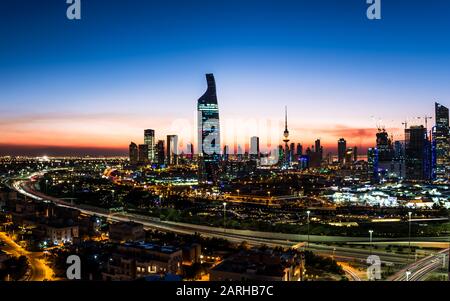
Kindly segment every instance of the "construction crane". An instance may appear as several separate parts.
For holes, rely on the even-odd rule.
[[[401,122],[403,123],[401,124],[405,126],[405,131],[407,129],[408,123],[406,119],[405,122]]]
[[[433,118],[431,117],[430,117],[426,115],[423,117],[416,117],[419,119],[424,119],[425,121],[425,126],[426,136],[427,140],[429,138],[428,133],[428,128],[427,124],[428,120],[430,120]],[[430,133],[430,139],[431,137],[431,131]]]
[[[427,121],[432,119],[433,118],[426,115],[423,117],[416,117],[419,119],[424,119],[425,121],[425,129],[428,129],[427,123],[429,122]]]

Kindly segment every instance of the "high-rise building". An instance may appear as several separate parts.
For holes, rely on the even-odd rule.
[[[346,151],[344,161],[345,162],[344,164],[349,167],[352,165],[354,156],[354,150],[352,148],[348,148]]]
[[[256,160],[260,158],[260,150],[259,141],[259,137],[253,136],[255,137],[251,137],[250,142],[250,157],[252,160]]]
[[[290,143],[290,146],[288,151],[289,155],[289,161],[292,162],[294,161],[295,151],[295,143]]]
[[[420,126],[413,126],[408,129],[405,129],[405,150],[406,162],[405,166],[406,170],[406,178],[409,180],[427,180],[432,176],[428,172],[429,161],[431,161],[427,154],[428,154],[427,149],[429,146],[426,130],[422,125]]]
[[[394,168],[393,166],[394,150],[392,142],[387,132],[383,129],[379,129],[376,135],[376,142],[378,154],[378,174],[381,179],[385,179],[393,176],[392,172]]]
[[[176,135],[167,135],[167,149],[166,153],[167,157],[167,164],[170,165],[177,165],[178,163],[178,154],[179,156],[178,149],[178,136]]]
[[[393,145],[394,147],[393,163],[392,168],[392,172],[396,177],[400,178],[404,178],[405,176],[405,157],[404,142],[402,141],[395,141]]]
[[[379,177],[378,176],[378,150],[375,148],[368,148],[367,154],[368,166],[368,177],[371,181],[375,182],[378,182]]]
[[[224,161],[228,161],[229,159],[230,152],[230,148],[229,145],[225,145],[223,148],[223,159]]]
[[[449,113],[449,109],[446,107],[438,103],[435,103],[435,116],[436,124],[433,130],[433,179],[439,179],[444,180],[450,178],[450,146]]]
[[[199,164],[199,182],[213,184],[217,183],[219,174],[220,152],[220,133],[219,110],[216,91],[216,86],[215,79],[213,74],[206,74],[207,86],[206,92],[199,98],[197,103],[198,117],[198,142]]]
[[[145,130],[144,131],[144,144],[148,145],[148,159],[150,163],[152,163],[156,161],[155,154],[155,131],[151,129],[147,129]]]
[[[323,159],[323,146],[322,148],[320,139],[317,139],[315,142],[315,151],[317,152],[320,159],[321,162]]]
[[[157,162],[160,166],[165,164],[165,144],[164,140],[158,140],[156,147],[156,152]]]
[[[346,141],[344,138],[340,138],[338,141],[338,161],[341,165],[344,164],[345,160],[345,155],[347,148]]]
[[[146,144],[140,144],[138,148],[138,162],[142,164],[145,164],[149,162],[148,157],[148,145]]]
[[[355,162],[358,161],[358,150],[357,146],[354,146],[353,149],[353,157],[354,157],[353,159]]]
[[[194,147],[192,143],[187,143],[186,148],[186,157],[187,159],[192,160],[194,157]]]
[[[299,159],[303,154],[303,148],[301,144],[299,142],[296,147],[296,154],[298,157]]]
[[[388,133],[384,130],[380,130],[376,135],[376,141],[378,152],[379,158],[379,162],[389,162],[389,164],[392,160],[394,155],[394,151],[391,139],[389,138]]]
[[[135,142],[131,142],[129,146],[129,159],[131,164],[137,164],[138,160],[138,147]]]

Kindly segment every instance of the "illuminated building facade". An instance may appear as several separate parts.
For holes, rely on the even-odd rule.
[[[156,161],[158,164],[160,166],[164,165],[166,157],[166,152],[164,140],[158,140],[158,141],[156,144]]]
[[[144,130],[144,144],[148,145],[148,159],[150,163],[154,163],[155,161],[155,131],[151,129],[148,129]]]
[[[178,163],[178,136],[176,135],[167,135],[167,153],[166,151],[167,159],[167,164],[170,165],[177,165]]]
[[[338,141],[338,160],[341,165],[343,165],[345,160],[345,155],[347,148],[346,141],[344,138],[340,138]]]
[[[133,165],[138,163],[138,147],[135,142],[131,142],[129,146],[129,156],[130,164],[134,164]]]
[[[138,162],[142,164],[145,164],[149,162],[148,159],[148,155],[149,149],[147,144],[140,144],[138,148]]]
[[[197,106],[198,116],[198,142],[199,164],[199,182],[202,183],[214,184],[218,181],[220,154],[220,133],[219,110],[216,91],[216,86],[215,79],[213,74],[206,74],[207,86],[207,90],[198,100]]]
[[[436,124],[433,130],[433,179],[440,179],[444,180],[450,178],[450,146],[449,141],[450,137],[449,132],[449,109],[446,107],[438,103],[435,103],[435,116]]]
[[[430,171],[431,159],[429,156],[430,152],[429,150],[430,144],[427,139],[427,135],[426,130],[423,126],[413,126],[405,130],[405,150],[406,162],[405,166],[406,170],[406,178],[409,180],[429,180],[431,176]]]

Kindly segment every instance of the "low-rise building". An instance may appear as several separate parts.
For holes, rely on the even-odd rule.
[[[256,250],[243,251],[231,256],[210,270],[210,280],[213,281],[300,281],[304,264],[301,256],[298,252],[292,251],[279,251],[271,249],[263,250],[254,249]]]
[[[107,263],[105,271],[102,274],[104,280],[121,281],[130,281],[150,275],[179,274],[181,271],[181,267],[183,260],[183,254],[181,248],[169,246],[162,246],[150,243],[127,243],[117,246],[115,251]]]
[[[73,225],[57,224],[49,224],[45,226],[46,238],[53,242],[53,243],[57,245],[63,243],[73,242],[74,239],[79,237],[79,229],[77,225]]]
[[[120,222],[109,225],[109,239],[115,242],[138,241],[143,241],[145,238],[145,232],[142,224],[133,222]]]

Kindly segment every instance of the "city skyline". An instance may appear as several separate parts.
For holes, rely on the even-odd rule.
[[[194,132],[196,118],[195,101],[203,91],[202,74],[213,73],[217,76],[223,132],[227,129],[226,120],[246,120],[249,116],[264,119],[277,118],[282,126],[284,106],[288,106],[290,113],[290,140],[308,146],[320,137],[324,149],[336,153],[336,141],[343,136],[350,146],[356,146],[362,151],[374,145],[377,124],[382,123],[395,138],[403,137],[403,121],[420,124],[419,116],[433,116],[432,102],[436,101],[448,107],[450,92],[447,83],[450,76],[448,69],[450,44],[445,38],[448,19],[445,14],[445,4],[436,2],[423,13],[423,7],[414,3],[384,3],[383,8],[384,19],[378,23],[367,22],[364,2],[346,3],[330,0],[317,5],[312,1],[287,1],[285,6],[274,6],[273,1],[223,2],[208,3],[199,0],[188,5],[137,2],[124,12],[120,1],[109,1],[109,6],[105,7],[94,1],[83,4],[83,18],[76,24],[68,23],[58,11],[64,4],[47,3],[45,12],[33,0],[25,6],[14,3],[2,4],[2,11],[10,11],[2,22],[15,29],[14,34],[2,29],[1,36],[5,42],[2,48],[0,75],[1,131],[0,154],[47,154],[126,155],[130,139],[140,143],[143,128],[153,128],[159,139],[175,133],[171,128],[174,121],[186,120]],[[260,133],[249,133],[249,137],[260,136],[262,146],[266,141]],[[122,42],[121,29],[128,32],[126,40]],[[213,14],[217,16],[213,22],[206,17]],[[224,135],[222,145],[231,143]],[[105,16],[117,16],[114,23]],[[34,52],[27,50],[32,44]],[[238,143],[248,144],[247,140]]]

